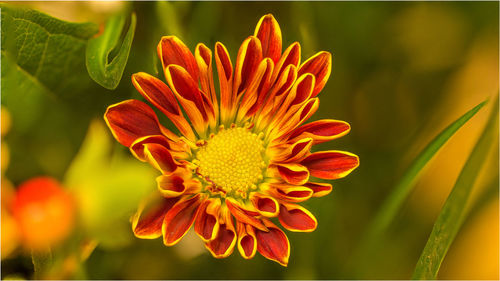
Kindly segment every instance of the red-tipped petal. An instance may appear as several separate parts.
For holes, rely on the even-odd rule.
[[[260,219],[259,219],[255,217],[259,215],[259,213],[254,211],[250,211],[235,200],[231,198],[226,198],[225,202],[228,208],[231,213],[236,219],[237,221],[254,226],[256,228],[263,230],[267,230],[267,229]]]
[[[262,60],[262,49],[260,41],[257,37],[253,36],[249,36],[242,44],[239,50],[236,63],[234,76],[233,93],[233,102],[236,102],[235,98],[239,96],[247,87],[255,74],[257,68]]]
[[[294,204],[281,204],[280,208],[280,212],[278,218],[281,224],[287,229],[291,231],[300,232],[311,232],[315,230],[317,226],[317,221],[313,214],[306,209],[298,205]]]
[[[266,222],[269,232],[259,231],[261,230],[255,230],[256,237],[257,241],[257,249],[259,253],[268,259],[275,261],[279,263],[284,266],[287,266],[289,258],[290,252],[290,245],[287,237],[284,232],[269,221]]]
[[[180,66],[187,70],[192,78],[196,81],[198,80],[198,69],[196,61],[193,55],[189,49],[180,39],[175,36],[165,36],[162,37],[157,49],[160,58],[162,62],[163,69],[172,64]]]
[[[187,232],[195,220],[196,214],[201,202],[201,196],[198,194],[191,198],[187,199],[183,199],[174,205],[167,213],[163,222],[162,232],[164,244],[167,246],[171,246],[174,245],[182,239],[182,238]]]
[[[347,152],[337,151],[324,151],[320,152],[317,152],[310,155],[301,162],[301,164],[307,167],[310,172],[312,176],[324,179],[336,179],[344,177],[350,173],[353,170],[359,166],[359,158],[355,155]]]
[[[162,233],[162,225],[166,214],[178,200],[178,198],[165,198],[160,196],[156,196],[153,198],[148,198],[148,200],[141,203],[137,212],[132,218],[132,227],[134,235],[139,238],[148,239],[152,239],[160,237]]]
[[[160,171],[164,174],[171,173],[176,169],[178,165],[167,148],[161,144],[153,143],[145,143],[144,146],[144,151],[145,159],[154,167]]]
[[[237,236],[235,228],[229,211],[226,209],[221,211],[221,217],[219,230],[216,238],[213,240],[205,244],[206,247],[211,253],[215,258],[224,258],[232,254],[237,241]]]
[[[305,138],[297,141],[293,143],[282,146],[281,151],[278,152],[276,156],[272,158],[272,162],[277,163],[282,163],[299,162],[303,159],[310,154],[310,150],[312,146],[313,142],[312,138]]]
[[[311,97],[314,97],[322,90],[326,83],[329,77],[331,72],[332,58],[331,54],[328,52],[322,51],[310,58],[301,65],[299,69],[299,76],[305,73],[309,73],[313,74],[316,78],[316,84],[313,92]]]
[[[249,198],[253,205],[262,216],[269,217],[274,217],[278,215],[279,211],[279,204],[277,200],[270,196],[265,195],[257,192],[252,192],[249,194]]]
[[[278,171],[281,177],[287,182],[291,184],[297,185],[301,185],[307,182],[309,178],[309,173],[308,169],[304,166],[299,164],[287,163],[282,163],[277,165],[276,166]]]
[[[162,131],[156,115],[152,109],[149,106],[142,102],[137,100],[127,100],[122,102],[109,106],[106,111],[104,118],[114,137],[123,145],[128,147],[137,139],[145,136],[154,135],[162,135]]]
[[[182,134],[186,136],[189,139],[194,140],[195,137],[191,127],[184,117],[172,91],[160,80],[146,73],[141,72],[132,75],[132,81],[135,87],[141,94],[145,98],[164,113],[176,126]]]
[[[304,186],[300,186],[292,185],[281,183],[271,183],[270,186],[269,193],[273,195],[276,198],[282,201],[291,202],[302,202],[310,198],[313,194],[313,190],[309,188]]]
[[[196,219],[194,229],[195,231],[205,243],[216,238],[219,230],[219,211],[221,203],[219,198],[212,198],[204,201],[200,207]]]
[[[238,223],[237,227],[238,235],[238,249],[242,257],[246,259],[250,259],[254,257],[256,253],[257,249],[257,242],[254,231],[252,226],[246,225],[242,223]]]
[[[262,17],[258,23],[256,27],[254,35],[259,38],[262,44],[262,49],[263,57],[270,57],[275,63],[279,60],[281,56],[282,46],[282,39],[281,30],[278,23],[272,14],[269,14]]]
[[[312,143],[317,144],[332,140],[343,136],[347,134],[350,130],[350,126],[347,122],[335,120],[327,119],[323,119],[312,122],[299,127],[292,132],[289,138],[291,140],[295,140],[302,139],[308,137],[312,138],[314,142]]]
[[[312,197],[322,197],[328,195],[332,190],[332,185],[327,183],[319,183],[309,182],[304,185],[304,186],[312,190],[313,194],[312,193]]]
[[[301,48],[299,42],[295,42],[289,46],[283,53],[283,54],[279,60],[276,64],[276,66],[274,70],[273,81],[278,77],[279,77],[284,70],[291,65],[292,65],[297,68],[299,64],[301,55]]]

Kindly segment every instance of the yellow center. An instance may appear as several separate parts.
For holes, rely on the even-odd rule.
[[[249,188],[255,189],[258,182],[263,179],[262,173],[262,169],[266,166],[262,156],[265,149],[261,138],[257,135],[244,128],[230,128],[232,129],[222,130],[216,135],[209,139],[206,144],[201,147],[197,153],[198,173],[211,185],[213,185],[227,193],[232,191],[244,196]]]

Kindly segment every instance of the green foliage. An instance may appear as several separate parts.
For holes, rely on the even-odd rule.
[[[441,264],[449,248],[457,234],[467,214],[467,205],[473,187],[475,182],[488,154],[491,149],[493,141],[498,134],[498,100],[496,100],[488,122],[480,138],[474,148],[463,168],[435,223],[429,238],[417,264],[413,274],[412,279],[436,279]]]
[[[451,124],[435,137],[415,159],[396,186],[382,205],[368,229],[360,245],[359,251],[355,254],[359,255],[362,252],[369,252],[376,242],[394,219],[415,183],[418,179],[423,169],[426,165],[456,132],[485,105],[486,101],[474,107]]]
[[[2,101],[16,117],[14,121],[14,126],[24,129],[28,127],[39,118],[40,107],[44,100],[61,98],[67,100],[74,98],[79,93],[78,89],[82,89],[82,83],[87,77],[84,73],[84,50],[88,39],[98,31],[97,26],[92,23],[72,23],[59,20],[33,10],[1,4],[2,12],[2,47],[1,51],[2,65]],[[28,110],[29,114],[25,114]]]
[[[124,155],[118,151],[112,152],[115,143],[107,129],[100,120],[92,122],[81,148],[71,165],[66,175],[64,184],[74,192],[78,201],[80,209],[85,211],[81,215],[83,225],[89,236],[98,241],[104,246],[115,247],[128,243],[131,237],[131,232],[128,219],[136,209],[140,201],[155,188],[155,173],[150,166],[135,159],[128,154]]]
[[[126,19],[124,15],[118,14],[109,19],[102,35],[96,38],[89,40],[86,51],[86,64],[88,72],[91,78],[103,87],[113,90],[118,86],[124,71],[127,62],[135,32],[136,22],[136,16],[132,13],[130,25],[127,32],[120,47],[118,45],[125,23]],[[116,56],[112,57],[112,51],[119,48]]]

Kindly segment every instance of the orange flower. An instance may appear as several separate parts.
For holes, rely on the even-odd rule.
[[[175,245],[192,226],[215,258],[228,257],[236,247],[244,258],[252,258],[257,251],[267,258],[286,266],[289,258],[290,246],[286,234],[274,223],[278,222],[289,231],[311,232],[317,227],[317,221],[310,212],[298,204],[312,197],[322,197],[332,190],[331,184],[315,182],[312,178],[333,179],[344,177],[359,165],[358,157],[350,153],[332,150],[310,153],[313,145],[338,138],[348,133],[351,127],[346,122],[327,119],[304,124],[319,107],[318,94],[324,86],[331,72],[331,54],[322,51],[300,64],[300,44],[294,43],[283,52],[280,27],[272,15],[265,15],[259,22],[254,33],[241,44],[234,66],[223,43],[216,42],[214,54],[219,84],[217,95],[213,77],[212,51],[202,43],[197,45],[194,54],[175,36],[166,36],[161,39],[158,50],[168,86],[159,79],[142,72],[132,75],[132,82],[142,96],[169,118],[181,133],[176,134],[162,126],[153,110],[140,100],[129,100],[110,106],[105,113],[105,119],[115,138],[130,149],[133,155],[142,161],[150,163],[163,174],[157,178],[159,195],[147,199],[133,218],[133,231],[138,238],[156,238],[162,236],[165,246]]]
[[[74,222],[74,205],[71,197],[54,179],[47,177],[37,177],[29,180],[20,185],[13,200],[12,209],[13,215],[17,223],[23,244],[28,248],[42,251],[49,247],[53,246],[66,238],[72,229]]]

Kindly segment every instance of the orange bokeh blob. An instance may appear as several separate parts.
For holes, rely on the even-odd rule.
[[[29,248],[36,250],[42,250],[48,247],[52,246],[65,239],[71,231],[73,227],[75,215],[75,207],[71,195],[64,190],[56,180],[48,177],[39,177],[27,181],[20,185],[13,203],[13,214],[18,224],[24,245]]]

